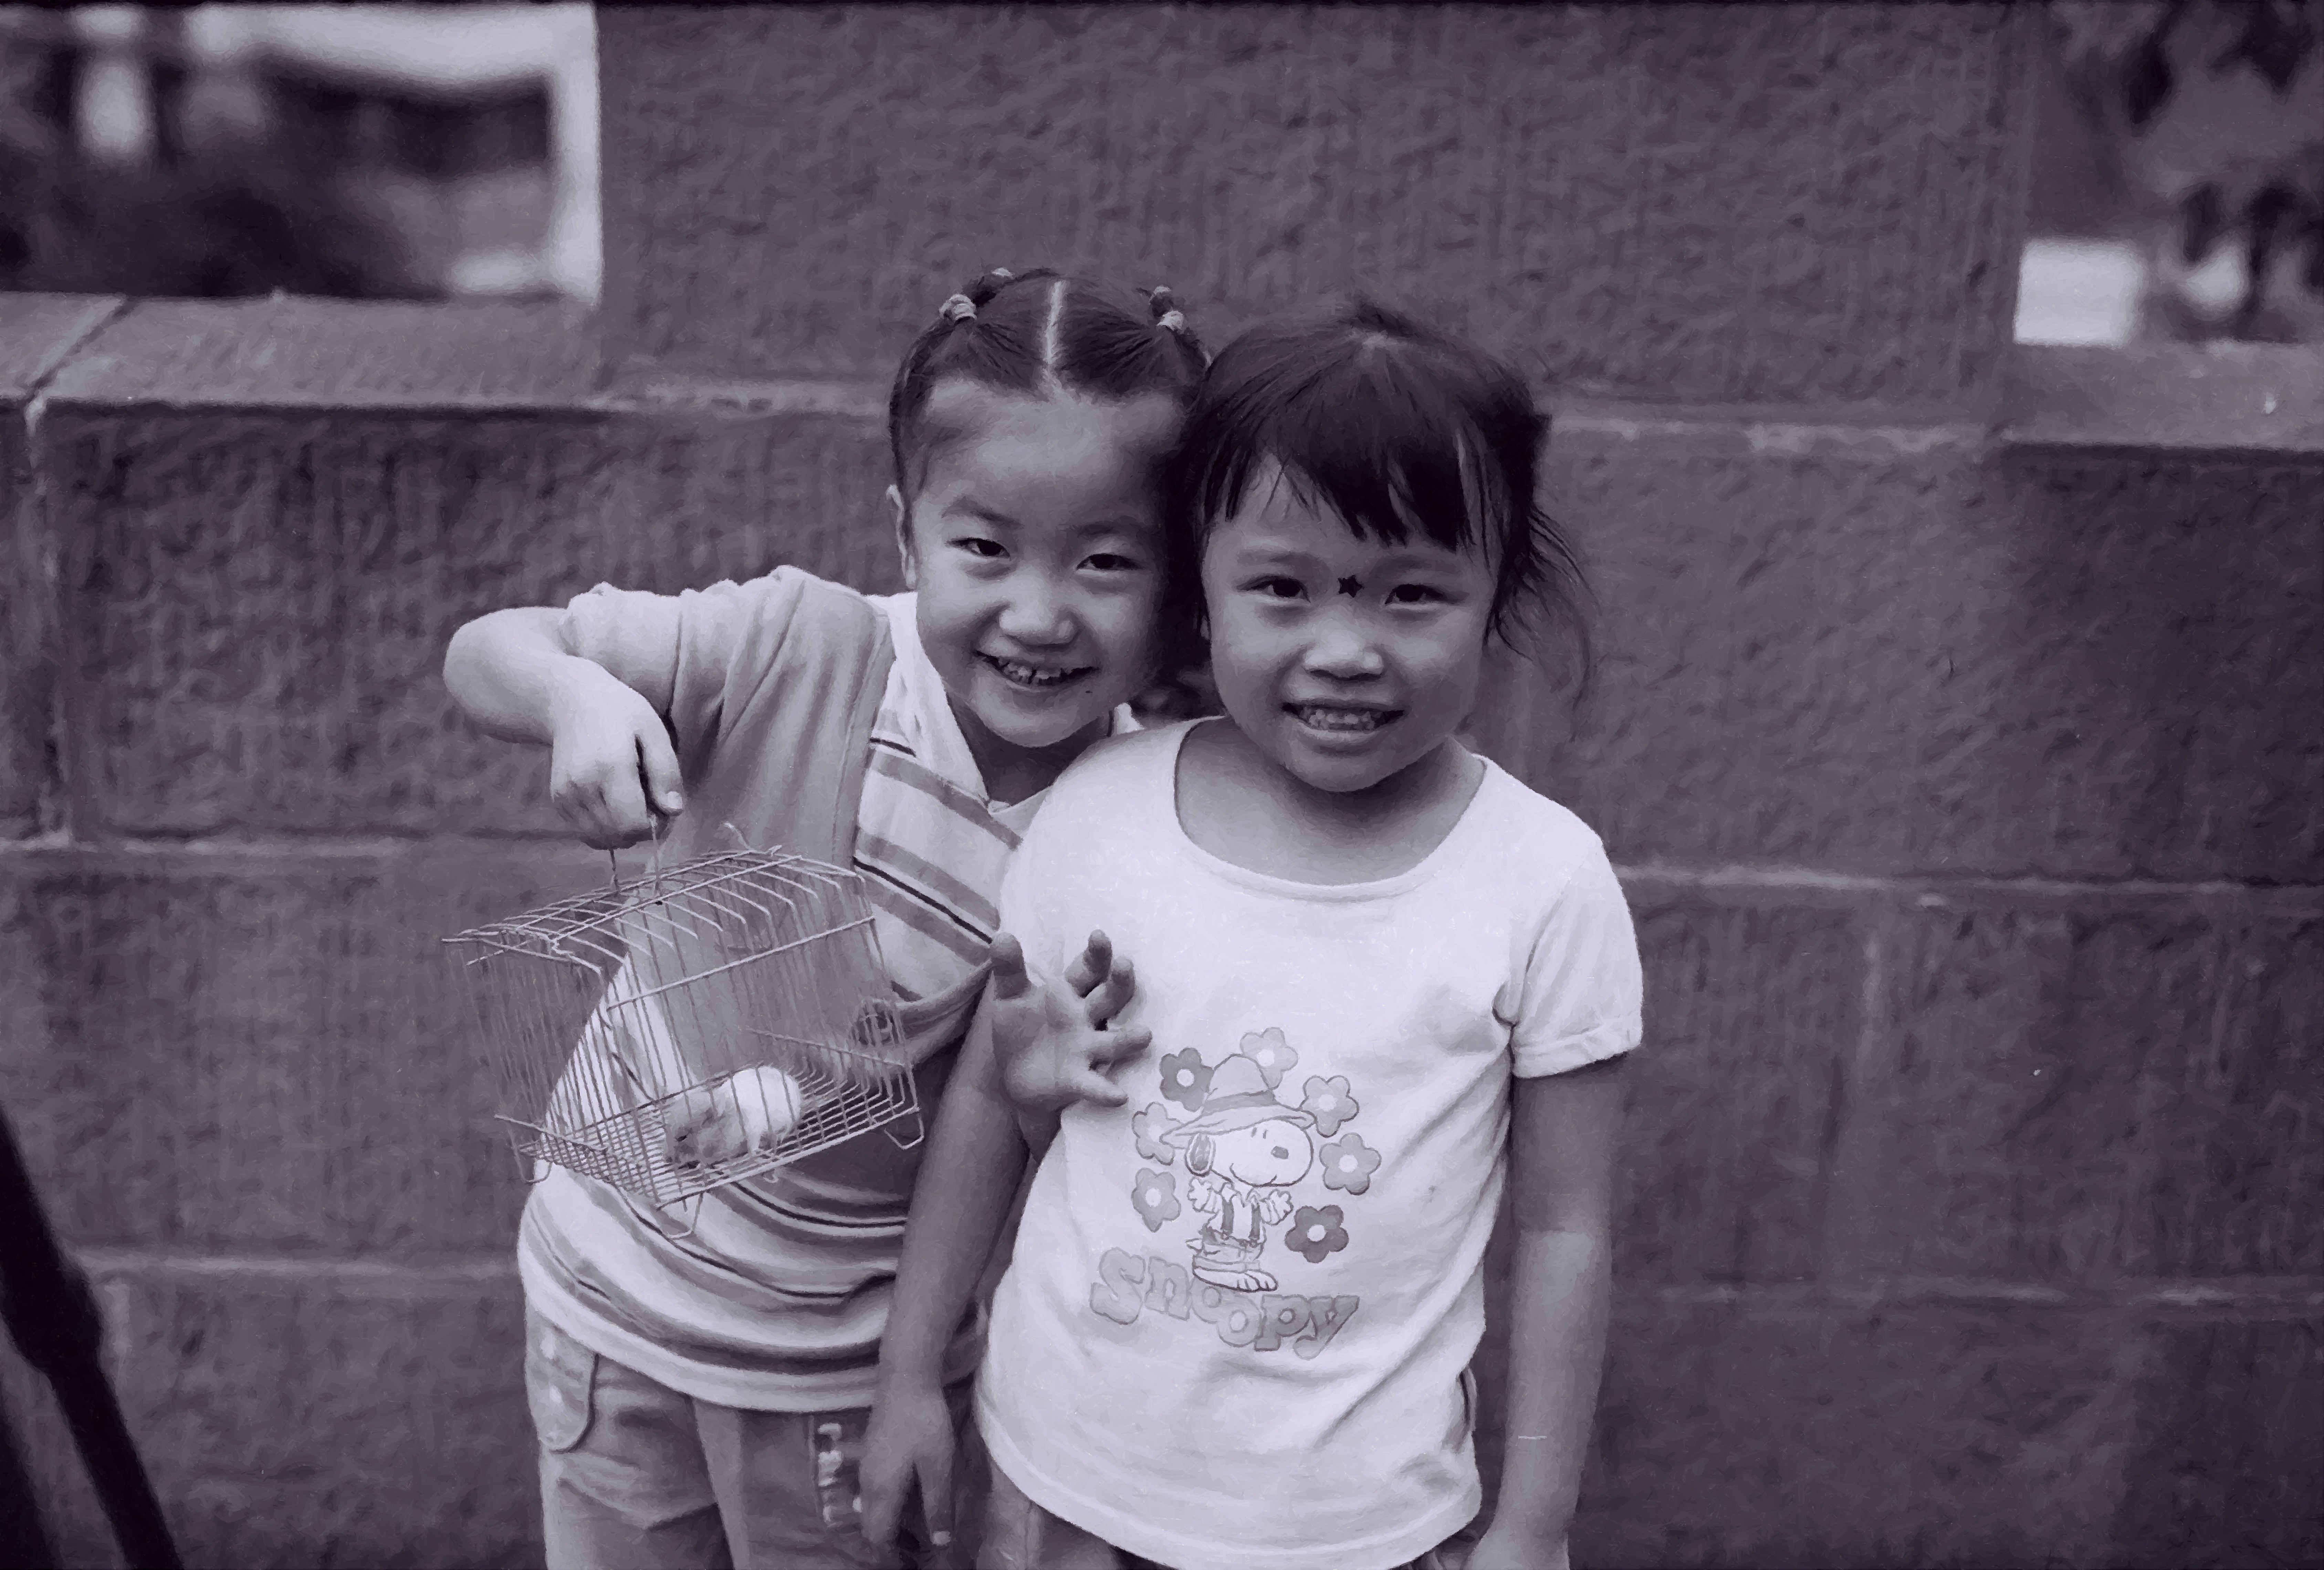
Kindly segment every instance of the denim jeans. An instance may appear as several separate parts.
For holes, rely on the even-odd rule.
[[[684,1395],[587,1348],[530,1311],[527,1316],[526,1383],[539,1442],[548,1570],[928,1570],[969,1563],[968,1532],[943,1551],[920,1542],[910,1521],[893,1550],[877,1550],[862,1537],[856,1468],[869,1412],[788,1413],[736,1409]],[[962,1444],[954,1521],[972,1529],[980,1515],[981,1455],[973,1444]],[[957,1419],[964,1421],[970,1388],[965,1381],[950,1393]]]

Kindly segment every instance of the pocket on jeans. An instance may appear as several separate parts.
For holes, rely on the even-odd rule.
[[[526,1324],[525,1380],[530,1411],[540,1444],[550,1452],[568,1452],[586,1437],[592,1418],[598,1355],[534,1312],[528,1309]]]

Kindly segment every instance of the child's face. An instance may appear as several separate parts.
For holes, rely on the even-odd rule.
[[[1154,665],[1165,561],[1154,460],[1176,435],[1182,411],[1164,396],[1097,402],[1068,394],[1033,399],[957,381],[936,388],[927,407],[929,420],[963,433],[936,449],[908,511],[897,501],[906,583],[918,592],[917,627],[973,749],[1046,750],[1103,728],[1110,710],[1144,687]]]
[[[1301,502],[1272,463],[1262,467],[1237,511],[1216,524],[1205,547],[1202,576],[1210,628],[1213,672],[1223,708],[1259,752],[1297,780],[1315,790],[1345,794],[1376,786],[1435,753],[1466,718],[1478,693],[1494,578],[1480,556],[1446,550],[1416,537],[1401,545],[1358,539],[1335,514]]]

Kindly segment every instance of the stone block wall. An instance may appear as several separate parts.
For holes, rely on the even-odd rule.
[[[2030,20],[2000,5],[603,9],[608,297],[595,327],[549,309],[0,300],[7,670],[0,717],[0,1093],[61,1227],[96,1274],[128,1413],[195,1563],[537,1563],[511,1242],[521,1197],[436,940],[463,925],[602,880],[604,861],[558,839],[541,757],[468,734],[438,679],[443,640],[468,615],[614,582],[669,589],[795,561],[871,588],[894,587],[879,413],[893,357],[961,278],[1046,262],[1176,288],[1210,341],[1319,291],[1362,284],[1415,304],[1534,370],[1557,415],[1548,500],[1584,547],[1600,597],[1599,674],[1580,705],[1547,674],[1505,664],[1475,723],[1482,745],[1602,832],[1634,901],[1648,973],[1648,1043],[1632,1068],[1612,1351],[1574,1556],[1601,1565],[2253,1565],[2324,1558],[2324,1233],[2311,1214],[2324,1159],[2324,377],[2304,350],[2097,365],[2010,346]],[[78,1564],[111,1552],[44,1394],[3,1356],[0,1384]],[[1498,1311],[1480,1445],[1497,1464]]]

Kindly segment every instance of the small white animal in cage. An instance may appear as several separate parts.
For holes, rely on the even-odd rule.
[[[662,1204],[749,1176],[917,1113],[917,1092],[860,886],[853,875],[801,858],[752,852],[712,857],[449,940],[481,948],[468,966],[507,1093],[520,1154],[565,1164]],[[562,1011],[543,975],[567,975],[566,989],[596,980],[576,1043],[555,1024]]]
[[[688,1086],[663,1109],[666,1157],[675,1168],[694,1168],[772,1149],[798,1123],[804,1104],[798,1083],[779,1069],[764,1066],[744,1070],[712,1085]]]
[[[799,1123],[806,1095],[798,1082],[777,1066],[759,1064],[720,1071],[728,1060],[756,1056],[751,1044],[761,1032],[738,1018],[720,1019],[711,999],[692,999],[698,1044],[691,1053],[670,1022],[662,997],[686,983],[690,965],[714,974],[722,956],[687,953],[687,945],[637,947],[608,988],[602,1011],[616,1032],[618,1060],[635,1075],[647,1102],[659,1104],[663,1158],[674,1169],[689,1170],[773,1149]]]

